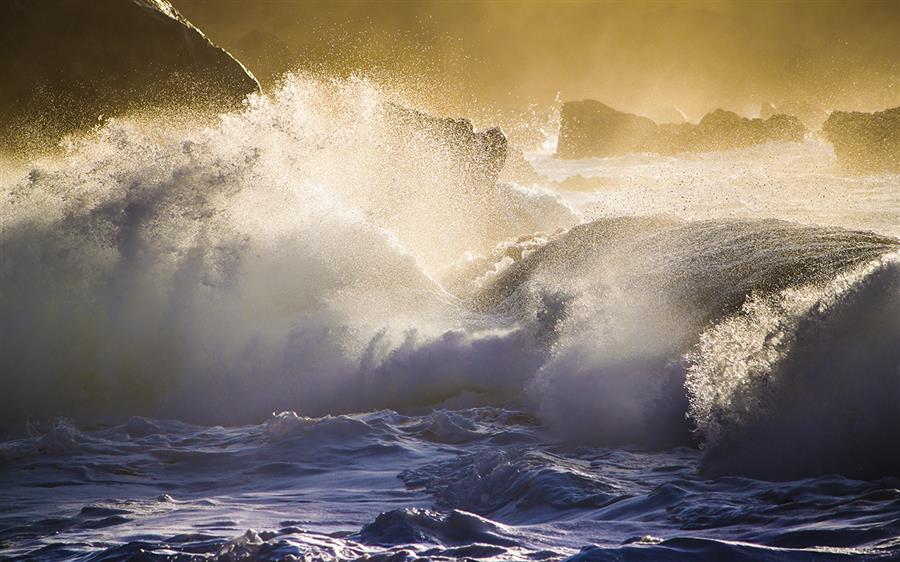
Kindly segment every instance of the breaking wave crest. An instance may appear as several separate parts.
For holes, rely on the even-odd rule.
[[[546,359],[525,388],[528,396],[543,420],[569,441],[604,445],[637,444],[654,447],[702,443],[705,449],[705,468],[713,473],[743,473],[774,479],[826,472],[865,475],[896,474],[900,467],[895,452],[878,444],[888,442],[900,421],[895,409],[900,373],[900,293],[898,241],[873,234],[774,221],[682,221],[659,218],[598,220],[575,228],[506,269],[475,300],[481,308],[528,320],[542,317],[541,329],[553,332]]]
[[[739,312],[704,332],[692,356],[686,382],[691,401],[690,412],[704,438],[706,450],[705,469],[711,474],[739,472],[769,479],[789,479],[827,471],[864,478],[899,474],[900,454],[891,444],[900,427],[900,414],[896,406],[900,393],[900,255],[894,254],[837,276],[825,284],[791,288],[774,295],[749,298]]]

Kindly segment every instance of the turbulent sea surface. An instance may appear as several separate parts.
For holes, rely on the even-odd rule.
[[[824,560],[900,559],[900,176],[850,176],[841,171],[829,146],[817,139],[717,153],[562,161],[538,152],[528,158],[547,181],[473,186],[469,169],[435,132],[393,120],[396,94],[364,80],[324,81],[293,76],[271,96],[253,98],[243,111],[203,124],[169,116],[112,121],[55,154],[3,166],[0,249],[0,371],[0,558],[29,560]],[[578,174],[595,178],[595,192],[557,192],[552,183]]]

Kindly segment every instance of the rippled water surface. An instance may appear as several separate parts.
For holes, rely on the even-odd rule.
[[[633,448],[572,447],[552,438],[531,415],[505,409],[481,408],[406,416],[388,411],[313,420],[282,413],[259,425],[226,429],[134,418],[122,425],[83,432],[61,421],[42,437],[4,443],[2,538],[6,555],[26,558],[116,560],[146,552],[160,559],[255,559],[259,560],[385,558],[572,559],[580,560],[753,559],[815,560],[896,557],[899,546],[900,481],[892,477],[862,482],[832,475],[776,484],[738,477],[698,478],[698,452],[686,447],[651,452]]]

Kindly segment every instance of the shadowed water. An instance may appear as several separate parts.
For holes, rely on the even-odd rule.
[[[556,439],[530,414],[498,408],[479,408],[411,416],[388,411],[315,419],[282,413],[262,424],[228,429],[134,418],[122,425],[85,432],[61,421],[41,437],[4,444],[2,539],[6,555],[53,560],[120,560],[142,553],[164,560],[218,559],[223,560],[356,559],[470,558],[485,559],[665,560],[689,558],[811,560],[890,558],[897,555],[900,482],[895,477],[861,481],[832,475],[774,484],[740,477],[698,478],[699,454],[689,447],[650,451],[633,448],[576,447]]]

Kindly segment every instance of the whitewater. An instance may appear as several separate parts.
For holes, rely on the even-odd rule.
[[[2,164],[0,215],[0,558],[27,560],[824,560],[900,558],[900,176],[845,174],[828,144],[817,137],[714,153],[565,160],[552,157],[552,130],[546,148],[525,154],[539,175],[484,182],[477,168],[441,130],[398,117],[397,106],[417,106],[394,89],[371,80],[289,76],[275,92],[252,96],[243,109],[209,119],[175,113],[108,120],[49,154]],[[580,192],[558,188],[572,177],[594,187]]]

